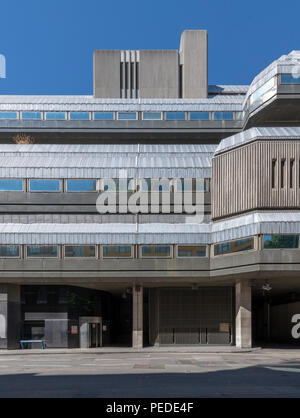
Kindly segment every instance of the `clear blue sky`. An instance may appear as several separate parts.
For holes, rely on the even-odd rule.
[[[295,49],[300,49],[300,28],[299,24],[300,8],[299,0],[284,1],[254,0],[250,1],[232,0],[113,0],[2,0],[0,10],[0,54],[6,55],[7,65],[7,79],[0,79],[0,94],[92,94],[92,55],[94,49],[178,49],[181,32],[185,29],[207,29],[209,44],[209,84],[249,84],[254,76],[276,58]]]

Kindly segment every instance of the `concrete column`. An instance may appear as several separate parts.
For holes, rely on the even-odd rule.
[[[19,343],[21,331],[21,316],[20,293],[20,285],[4,285],[0,284],[0,349],[14,349],[19,348]]]
[[[240,348],[248,348],[252,347],[252,322],[251,318],[252,314],[252,307],[251,294],[252,288],[248,284],[248,280],[236,283],[236,327],[235,331],[236,337],[236,346]]]
[[[143,348],[143,290],[142,286],[137,285],[133,287],[133,291],[132,295],[133,299],[133,320],[132,341],[132,347],[136,349]]]

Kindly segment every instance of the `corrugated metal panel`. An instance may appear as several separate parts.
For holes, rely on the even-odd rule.
[[[162,223],[136,224],[116,223],[118,224],[80,223],[65,224],[49,223],[21,224],[11,223],[0,224],[0,244],[111,244],[206,244],[215,243],[260,234],[300,234],[300,212],[258,212],[227,220],[208,224],[166,224]]]
[[[220,153],[258,139],[288,139],[286,140],[300,139],[300,127],[255,127],[239,133],[235,135],[229,137],[222,140],[215,151],[215,155],[218,155]]]

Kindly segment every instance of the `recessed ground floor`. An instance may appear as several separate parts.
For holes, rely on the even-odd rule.
[[[153,286],[133,285],[129,283],[106,286],[91,284],[82,285],[42,284],[0,284],[0,348],[18,349],[22,340],[24,348],[39,348],[37,341],[44,341],[47,348],[147,347],[154,346],[205,346],[224,345],[246,348],[267,343],[288,343],[300,346],[300,297],[300,293],[278,285],[266,287],[266,283],[254,283],[250,280],[243,280],[234,284],[200,285]]]

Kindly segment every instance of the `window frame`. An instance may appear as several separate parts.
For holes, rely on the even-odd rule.
[[[138,112],[129,112],[131,111],[126,112],[118,111],[117,114],[117,120],[120,121],[137,121],[138,119]],[[135,119],[131,118],[128,119],[124,118],[125,119],[121,118],[120,120],[119,115],[122,114],[128,114],[135,115]]]
[[[95,179],[79,178],[67,178],[69,179],[64,179],[64,192],[67,193],[93,193],[97,192],[98,180],[99,179]],[[95,181],[95,190],[85,191],[75,190],[69,191],[68,189],[68,185],[67,185],[70,180],[82,181],[86,180],[90,180]]]
[[[258,247],[258,238],[259,237],[251,235],[253,236],[241,237],[243,238],[238,238],[231,240],[222,241],[211,245],[211,258],[215,258],[219,257],[230,256],[240,255],[241,253],[245,254],[246,253],[257,251]],[[224,254],[216,254],[215,256],[215,246],[217,245],[224,244],[229,242],[240,241],[238,240],[250,239],[248,238],[253,238],[253,247],[252,249],[239,251],[226,253]]]
[[[57,244],[25,244],[24,253],[24,259],[36,259],[43,260],[47,259],[52,260],[56,260],[61,258],[61,245]],[[57,256],[54,257],[50,256],[49,257],[45,256],[46,257],[40,256],[28,256],[28,247],[30,247],[30,246],[49,247],[57,247]]]
[[[177,244],[176,247],[176,258],[181,259],[201,259],[208,258],[209,256],[208,245],[206,244],[199,245],[193,244]],[[201,247],[201,246],[205,247],[205,256],[198,257],[196,256],[179,256],[178,253],[178,248],[181,247]]]
[[[19,248],[19,255],[17,256],[10,256],[12,257],[2,256],[0,254],[0,260],[3,259],[22,259],[22,245],[20,244],[0,244],[0,247],[11,246],[15,246]]]
[[[63,244],[62,253],[63,259],[70,260],[76,259],[80,260],[84,260],[89,259],[94,260],[98,259],[98,253],[99,253],[97,244]],[[69,246],[74,247],[87,247],[94,246],[95,248],[95,256],[89,257],[70,257],[66,256],[65,248]]]
[[[300,249],[300,235],[298,234],[292,234],[288,233],[290,234],[262,234],[262,250],[286,250],[290,251],[291,250],[296,250],[296,251]],[[264,245],[265,242],[264,239],[265,236],[298,236],[298,247],[288,248],[289,247],[283,248],[285,247],[271,248],[266,248]]]
[[[3,120],[19,120],[19,112],[17,111],[0,111],[0,115],[3,114],[15,114],[16,116],[17,117],[4,118],[0,117],[0,121]]]
[[[47,178],[43,179],[39,178],[29,178],[28,181],[27,189],[29,193],[61,193],[63,192],[63,188],[62,186],[63,184],[62,179],[56,179],[56,178],[51,179]],[[31,188],[30,184],[31,180],[55,180],[59,181],[59,189],[58,191],[56,190],[49,191],[45,190],[31,190]]]
[[[184,121],[188,120],[187,115],[188,117],[187,113],[189,112],[183,111],[165,111],[165,120],[168,121]],[[175,119],[177,118],[173,119],[168,119],[168,114],[184,114],[185,116],[185,118],[183,119]]]
[[[45,120],[48,121],[61,121],[66,120],[68,119],[68,115],[67,112],[61,111],[47,111],[43,114],[45,115]],[[65,117],[63,118],[52,118],[48,119],[47,116],[49,114],[64,114]]]
[[[24,179],[22,178],[0,178],[0,183],[3,180],[15,180],[20,181],[21,179],[22,185],[22,190],[0,190],[0,194],[1,193],[5,192],[3,193],[10,192],[8,193],[15,192],[24,192],[26,190],[25,183]]]
[[[68,117],[69,115],[69,120],[72,121],[86,121],[91,120],[91,112],[89,111],[70,111]],[[88,116],[88,118],[72,118],[72,114],[87,114]]]
[[[163,113],[162,111],[158,112],[160,111],[157,112],[153,111],[154,112],[147,111],[149,112],[145,111],[142,111],[142,120],[149,121],[156,121],[163,120]],[[150,114],[148,113],[152,114],[150,113],[154,114],[157,113],[155,114],[160,114],[160,118],[154,119],[146,119],[144,118],[144,114]]]
[[[173,259],[174,257],[174,253],[173,244],[140,244],[138,250],[138,252],[139,258],[144,259]],[[166,246],[170,247],[171,251],[169,256],[160,256],[162,257],[156,256],[143,256],[142,253],[142,247],[144,247],[145,246],[149,246],[162,247],[166,247]]]
[[[40,121],[38,120],[43,120],[43,112],[41,111],[22,111],[20,117],[21,115],[21,120],[35,120]],[[40,114],[40,118],[34,117],[27,117],[23,118],[23,114],[27,114],[25,113],[30,114]]]
[[[102,244],[100,248],[101,258],[104,259],[131,259],[135,258],[134,255],[135,253],[133,244]],[[129,256],[120,257],[114,256],[104,256],[103,247],[108,247],[125,246],[130,246],[131,248],[131,255]]]
[[[92,112],[92,119],[95,121],[110,121],[115,120],[115,112],[113,111],[96,111]],[[104,114],[112,114],[112,118],[108,118],[98,119],[95,118],[95,115],[99,113],[100,115],[101,113]]]

